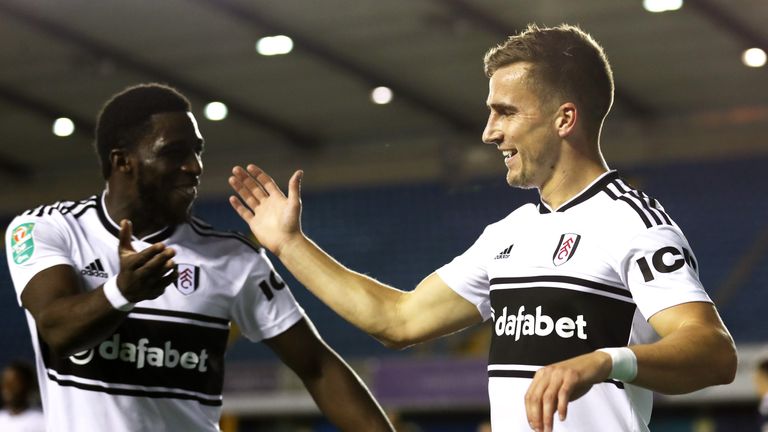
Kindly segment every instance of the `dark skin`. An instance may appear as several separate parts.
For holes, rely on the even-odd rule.
[[[111,173],[107,180],[106,209],[112,220],[120,220],[119,246],[120,268],[116,283],[125,298],[132,302],[158,298],[176,277],[173,258],[176,252],[161,243],[154,244],[140,251],[134,249],[130,240],[157,232],[167,226],[184,222],[196,197],[202,166],[203,140],[193,115],[183,112],[171,112],[152,115],[150,132],[132,148],[125,150],[114,150],[110,153]],[[393,431],[381,409],[354,372],[322,340],[306,317],[280,335],[264,341],[301,379],[319,407],[332,423],[344,431]],[[92,347],[112,335],[128,314],[114,309],[105,297],[101,286],[87,292],[81,285],[79,276],[70,265],[57,265],[34,275],[21,294],[22,304],[35,318],[40,335],[56,354],[67,356]]]

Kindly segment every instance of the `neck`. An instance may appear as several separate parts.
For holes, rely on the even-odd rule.
[[[556,165],[550,177],[540,188],[541,199],[554,211],[583,190],[598,177],[609,170],[599,150],[587,153],[576,151],[576,147],[566,146],[566,150]]]
[[[110,218],[119,225],[121,220],[126,219],[132,221],[132,232],[135,237],[140,238],[158,231],[169,225],[162,220],[158,220],[157,214],[152,212],[151,209],[144,209],[141,200],[137,195],[131,194],[121,194],[117,192],[118,188],[111,187],[108,183],[104,199],[105,210]]]

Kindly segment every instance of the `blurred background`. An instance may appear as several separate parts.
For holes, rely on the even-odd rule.
[[[96,112],[110,95],[132,84],[154,81],[175,85],[191,99],[206,142],[205,169],[196,214],[221,229],[247,229],[228,206],[226,177],[233,165],[256,161],[284,184],[294,169],[304,168],[304,226],[309,235],[345,265],[406,290],[469,246],[487,224],[496,221],[524,202],[538,199],[535,192],[509,189],[504,182],[504,163],[496,148],[480,143],[486,115],[487,80],[481,68],[484,51],[532,22],[542,25],[579,24],[603,45],[616,75],[616,100],[601,138],[606,159],[632,183],[660,201],[685,232],[697,256],[702,279],[737,342],[741,356],[736,383],[680,397],[658,397],[651,426],[655,432],[758,431],[758,397],[753,382],[755,364],[768,353],[768,203],[768,68],[766,64],[768,4],[767,0],[403,0],[280,0],[101,0],[0,0],[0,221],[4,230],[13,215],[38,204],[88,197],[104,188],[92,144]],[[283,271],[295,294],[330,345],[351,362],[383,404],[410,431],[475,431],[488,416],[485,363],[489,333],[484,325],[400,352],[390,351],[334,315]],[[331,431],[297,381],[264,347],[241,340],[230,349],[222,428],[226,431]],[[33,359],[28,331],[5,265],[0,266],[0,366],[16,358]]]

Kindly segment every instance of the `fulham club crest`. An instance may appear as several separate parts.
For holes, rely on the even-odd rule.
[[[553,262],[555,266],[559,266],[567,262],[575,253],[581,237],[580,235],[572,233],[565,233],[561,235],[558,245],[553,255]]]
[[[188,295],[196,291],[199,285],[199,279],[200,267],[189,264],[178,263],[176,267],[178,273],[178,277],[176,281],[174,281],[174,285],[181,294]]]

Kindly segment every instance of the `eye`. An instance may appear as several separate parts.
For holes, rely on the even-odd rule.
[[[167,148],[160,154],[164,157],[168,158],[172,158],[183,157],[184,153],[185,152],[183,148],[177,147],[173,147],[171,148]]]
[[[514,115],[519,111],[517,109],[511,106],[503,105],[494,105],[490,107],[491,114],[502,118]]]
[[[500,110],[500,115],[505,117],[507,116],[511,116],[517,113],[517,110],[516,110],[512,108],[502,108],[504,109]]]

